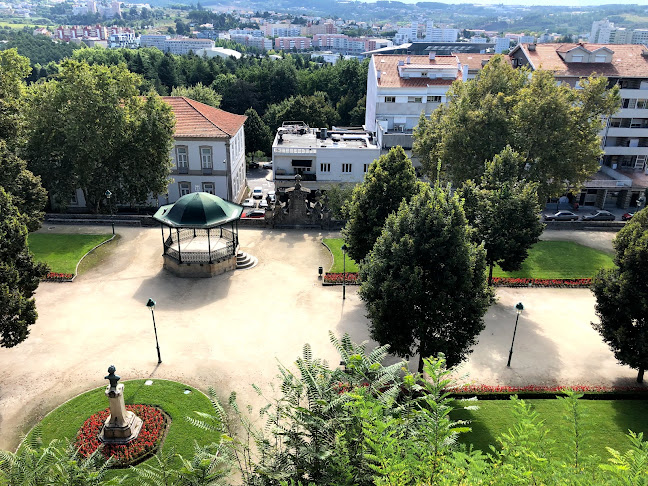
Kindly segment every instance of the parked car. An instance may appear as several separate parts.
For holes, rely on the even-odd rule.
[[[611,221],[615,220],[615,216],[608,211],[604,210],[597,210],[588,215],[585,215],[582,217],[583,221]]]
[[[621,216],[621,218],[623,221],[627,221],[631,219],[634,215],[635,214],[631,212],[627,212]]]
[[[274,204],[275,202],[276,204],[276,192],[274,191],[268,191],[268,195],[270,198],[270,202]]]
[[[243,218],[263,218],[265,215],[265,211],[260,209],[249,210],[248,212],[243,214]]]
[[[252,161],[248,163],[248,167],[251,169],[255,169],[259,168],[259,163],[254,161]]]
[[[267,169],[271,169],[273,168],[273,164],[271,160],[270,162],[266,162],[261,164],[261,167]]]
[[[552,215],[545,215],[545,221],[578,221],[578,216],[574,213],[570,211],[563,210],[556,213]]]
[[[253,189],[252,196],[255,199],[262,199],[263,197],[263,192],[262,187],[261,187],[258,186]]]
[[[259,208],[264,209],[266,209],[268,207],[268,203],[266,199],[262,199],[259,203]]]
[[[249,198],[248,198],[244,200],[242,204],[243,207],[255,207],[256,205],[255,201],[253,199]]]

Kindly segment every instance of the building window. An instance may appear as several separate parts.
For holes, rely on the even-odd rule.
[[[396,101],[396,97],[394,96],[385,96],[385,103],[395,103]]]
[[[176,154],[177,168],[179,173],[188,173],[188,158],[187,147],[183,146],[177,146],[176,149]]]
[[[607,56],[605,55],[597,55],[595,56],[595,60],[594,62],[598,63],[602,63],[606,62],[607,58]]]
[[[422,103],[422,97],[410,97],[412,96],[408,97],[408,103]]]
[[[583,56],[581,55],[573,55],[571,59],[571,62],[583,62]]]
[[[180,197],[181,197],[190,193],[191,192],[190,187],[190,183],[188,182],[180,182],[179,185],[179,191]]]
[[[369,164],[364,164],[363,167],[363,171],[365,174],[368,170]]]
[[[342,166],[342,172],[345,173],[351,173],[352,171],[352,164],[348,163],[343,163]]]
[[[205,169],[212,169],[213,167],[212,155],[212,151],[211,147],[204,147],[200,148],[202,168]]]
[[[320,172],[330,172],[331,168],[330,163],[321,163],[320,166]]]
[[[202,191],[213,195],[215,194],[214,189],[214,183],[208,182],[203,182],[202,187]]]
[[[648,108],[648,100],[642,99],[638,99],[637,101],[636,108],[639,109],[644,109]]]
[[[440,103],[441,101],[441,96],[428,96],[428,102],[433,103]]]

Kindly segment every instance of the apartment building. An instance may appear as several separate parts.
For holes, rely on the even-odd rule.
[[[302,122],[286,122],[278,129],[272,148],[273,171],[275,187],[280,190],[294,185],[296,175],[300,174],[302,186],[315,190],[342,183],[355,184],[361,182],[370,164],[380,156],[380,148],[375,143],[372,135],[360,129],[341,129],[311,128]]]
[[[593,22],[589,38],[589,43],[610,44],[648,44],[648,29],[628,29],[620,27],[615,27],[614,23],[607,20]]]
[[[648,52],[646,46],[633,44],[619,45],[580,43],[576,44],[523,44],[516,47],[509,53],[514,66],[525,66],[533,70],[544,69],[553,71],[556,80],[577,87],[580,80],[593,74],[606,76],[610,87],[619,86],[622,103],[621,109],[606,121],[606,125],[601,134],[604,153],[599,172],[586,184],[579,198],[579,204],[594,204],[600,207],[615,205],[622,208],[633,207],[648,186]]]
[[[393,43],[387,39],[360,37],[353,37],[343,34],[315,34],[312,41],[312,45],[316,47],[342,53],[355,54],[361,54],[364,52],[381,48],[390,47]]]
[[[162,51],[177,55],[185,55],[191,52],[195,52],[201,49],[212,49],[215,45],[214,41],[210,39],[197,39],[184,37],[174,38],[173,39],[166,35],[158,35],[146,34],[140,36],[140,47],[155,47]]]
[[[404,55],[373,55],[368,70],[365,125],[366,130],[375,135],[377,143],[384,152],[398,144],[407,150],[412,148],[412,134],[422,112],[428,117],[441,103],[446,102],[446,92],[454,81],[472,79],[487,61],[491,58],[492,54],[466,53],[440,56],[432,52],[426,56]]]
[[[274,40],[274,45],[275,49],[286,50],[293,50],[291,49],[302,50],[308,49],[311,47],[312,43],[311,39],[307,37],[279,37]]]

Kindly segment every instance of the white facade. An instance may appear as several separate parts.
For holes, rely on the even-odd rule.
[[[274,141],[272,153],[275,185],[278,189],[293,186],[296,174],[302,177],[301,185],[310,189],[316,189],[343,183],[355,184],[362,182],[370,164],[380,156],[380,149],[373,141],[372,137],[364,131],[356,130],[340,130],[312,129],[303,124],[286,126],[279,129]]]
[[[494,39],[495,43],[494,51],[496,54],[500,54],[506,50],[510,49],[510,39],[509,39],[505,37],[501,38],[498,37]]]
[[[173,39],[165,35],[140,35],[140,43],[141,47],[155,47],[162,51],[177,55],[183,55],[203,49],[213,49],[215,45],[214,41],[210,39],[177,38]]]

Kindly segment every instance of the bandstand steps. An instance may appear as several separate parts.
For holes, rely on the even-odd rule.
[[[237,252],[237,260],[236,269],[248,269],[254,267],[258,262],[257,258],[248,254],[244,252]]]

